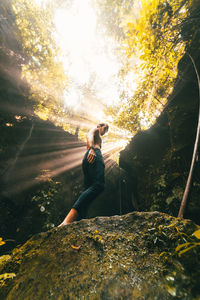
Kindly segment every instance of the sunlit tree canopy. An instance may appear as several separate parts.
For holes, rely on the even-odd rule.
[[[126,36],[123,45],[125,52],[129,60],[128,66],[124,72],[125,74],[133,68],[138,75],[137,80],[137,88],[131,96],[123,94],[122,99],[121,108],[115,120],[119,126],[123,126],[132,131],[136,131],[141,128],[147,128],[153,123],[162,110],[166,103],[168,97],[172,91],[177,74],[177,66],[180,59],[185,52],[185,42],[182,35],[182,26],[187,19],[190,6],[192,1],[168,1],[154,0],[150,1],[142,0],[141,5],[140,14],[138,18],[131,19],[129,15],[126,23],[126,16],[124,17],[123,26]],[[132,60],[137,56],[137,60],[133,67]]]
[[[50,119],[67,130],[73,131],[80,126],[80,135],[91,126],[103,120],[113,124],[111,136],[118,139],[134,133],[151,125],[166,105],[168,97],[172,91],[177,74],[177,64],[185,52],[185,42],[182,29],[189,17],[192,1],[180,0],[144,0],[140,1],[132,0],[83,0],[56,1],[40,0],[14,0],[13,5],[13,10],[16,16],[16,23],[21,34],[24,56],[23,74],[31,87],[31,93],[30,98],[35,102],[35,111],[42,119]]]
[[[53,15],[54,11],[52,6],[47,4],[44,8],[33,0],[31,1],[21,0],[19,1],[13,1],[13,10],[16,15],[16,22],[20,31],[22,40],[25,62],[22,68],[23,74],[31,87],[31,98],[34,100],[36,113],[44,119],[51,117],[52,113],[59,112],[62,106],[64,89],[65,89],[68,83],[68,79],[64,71],[63,65],[59,55],[59,50],[56,44],[54,36],[55,31],[55,27],[53,23]]]

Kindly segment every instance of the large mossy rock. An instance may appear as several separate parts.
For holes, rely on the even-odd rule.
[[[180,251],[186,248],[180,247],[179,251],[175,250],[177,246],[187,242],[186,249],[199,239],[191,234],[199,228],[191,220],[180,220],[162,213],[155,212],[149,213],[140,213],[134,212],[123,216],[99,217],[88,220],[82,220],[62,228],[55,228],[47,232],[35,235],[20,248],[16,248],[6,263],[1,264],[0,273],[15,273],[16,277],[1,281],[0,298],[10,300],[53,299],[57,300],[78,299],[200,299],[199,281],[200,272],[199,265],[200,254],[197,246],[181,254]]]

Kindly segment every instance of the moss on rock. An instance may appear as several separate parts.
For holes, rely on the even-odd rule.
[[[10,300],[15,299],[64,299],[170,299],[177,297],[176,299],[196,299],[200,294],[198,287],[199,268],[197,263],[200,257],[197,246],[179,256],[175,248],[186,241],[196,240],[191,234],[198,228],[195,224],[188,220],[177,219],[162,213],[155,212],[149,213],[138,213],[134,212],[123,216],[101,217],[88,220],[81,220],[63,228],[55,228],[47,232],[35,235],[20,248],[14,250],[11,259],[3,264],[0,269],[0,274],[4,272],[12,272],[17,274],[15,278],[6,280],[6,284],[0,288],[0,298]]]

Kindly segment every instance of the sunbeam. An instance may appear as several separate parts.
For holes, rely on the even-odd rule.
[[[43,57],[35,55],[37,51],[42,52],[42,48],[47,46],[41,34],[37,40],[34,35],[29,43],[24,40],[22,44],[25,53],[33,42],[35,51],[31,56],[29,62],[24,58],[6,47],[2,48],[7,57],[12,57],[19,61],[20,67],[8,66],[1,63],[1,70],[2,76],[8,79],[11,87],[5,94],[5,101],[1,101],[1,111],[5,113],[5,117],[2,121],[2,126],[6,128],[9,134],[17,130],[20,134],[20,138],[15,137],[16,151],[11,152],[10,158],[2,172],[6,186],[4,191],[9,194],[21,192],[35,185],[46,177],[42,175],[43,170],[48,170],[48,174],[54,177],[73,169],[81,166],[82,159],[86,148],[86,135],[88,131],[95,127],[101,122],[109,122],[109,134],[105,135],[102,150],[108,172],[112,169],[115,163],[111,159],[118,160],[119,151],[123,149],[130,137],[130,133],[117,127],[112,124],[112,118],[105,114],[107,106],[119,103],[121,90],[121,81],[118,74],[122,66],[117,51],[119,45],[117,41],[106,34],[104,29],[97,30],[97,15],[91,0],[79,1],[75,0],[66,8],[61,6],[54,11],[53,21],[55,26],[55,30],[52,35],[53,39],[49,48],[58,47],[60,57],[56,56],[53,58],[54,62],[59,61],[58,68],[62,65],[67,77],[67,85],[53,85],[55,79],[62,73],[60,68],[56,74],[57,69],[48,70],[47,64],[49,64],[48,58],[43,67],[42,62],[48,54],[45,49]],[[13,10],[16,15],[16,21],[19,30],[26,38],[27,30],[20,27],[28,3],[24,2],[21,8],[14,3]],[[41,6],[44,12],[48,6],[49,0],[35,0],[36,5]],[[71,134],[60,137],[62,129]],[[25,105],[27,94],[30,99],[30,105]],[[45,126],[42,120],[46,121]]]
[[[44,139],[44,143],[40,145],[41,149],[41,153],[35,153],[35,150],[37,150],[39,144],[31,144],[26,146],[26,151],[34,153],[25,156],[19,157],[13,161],[9,169],[6,173],[6,179],[9,183],[8,190],[5,191],[10,194],[20,192],[36,184],[41,181],[44,181],[44,177],[37,174],[42,174],[43,170],[47,170],[51,177],[55,177],[65,172],[77,167],[81,166],[82,159],[84,154],[86,150],[86,146],[84,143],[80,147],[80,142],[74,141],[70,141],[68,142],[64,140],[59,143],[54,143],[50,142],[49,145]],[[124,144],[113,142],[108,142],[104,144],[103,151],[103,156],[105,161],[107,172],[114,166],[115,162],[109,158],[120,151],[123,148]]]
[[[70,9],[58,9],[55,14],[55,22],[57,30],[56,39],[62,50],[62,59],[67,73],[70,79],[70,85],[65,94],[65,104],[73,109],[80,114],[85,114],[98,122],[105,118],[104,111],[105,105],[117,103],[120,97],[119,88],[120,82],[118,77],[118,73],[121,65],[115,53],[118,45],[114,40],[97,31],[97,17],[90,0],[84,1],[75,0]],[[89,89],[85,90],[86,85]]]

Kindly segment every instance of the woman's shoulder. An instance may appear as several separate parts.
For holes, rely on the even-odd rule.
[[[91,129],[88,133],[88,135],[95,135],[99,134],[99,129],[98,128],[95,128]]]

